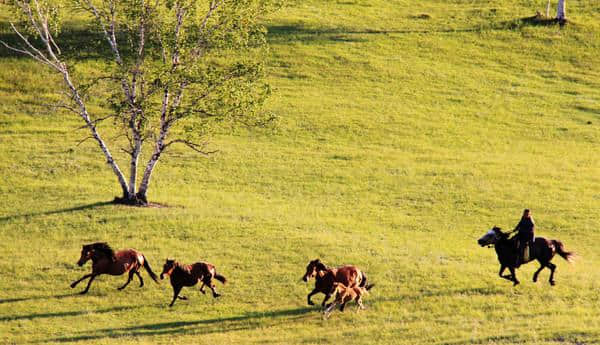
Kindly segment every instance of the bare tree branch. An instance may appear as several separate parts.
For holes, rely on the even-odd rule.
[[[105,117],[97,119],[91,121],[92,124],[96,125],[102,121],[103,121],[110,118],[115,117],[114,113]],[[84,129],[88,127],[87,123],[86,125],[76,128],[79,130],[80,129]],[[71,108],[73,112],[77,112],[75,109]]]
[[[90,139],[94,139],[94,137],[93,136],[89,136],[87,137],[86,137],[78,142],[76,145],[77,146],[81,145],[81,144]]]
[[[204,149],[208,144],[208,142],[200,143],[202,144],[195,143],[191,141],[183,139],[176,139],[169,142],[164,145],[164,149],[166,149],[167,148],[173,144],[179,143],[183,144],[187,146],[196,152],[206,156],[218,152],[218,150],[210,151],[205,151]]]

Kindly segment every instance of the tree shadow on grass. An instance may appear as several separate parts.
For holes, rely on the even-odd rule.
[[[493,22],[475,27],[459,28],[445,28],[433,27],[430,29],[359,29],[340,27],[308,27],[300,23],[294,23],[278,25],[271,25],[267,26],[268,32],[267,36],[270,43],[275,44],[282,44],[298,42],[302,42],[306,43],[313,42],[325,43],[346,42],[365,42],[369,40],[365,35],[415,34],[425,34],[483,32],[489,31],[518,30],[525,27],[555,26],[558,25],[562,26],[566,23],[553,18],[547,18],[536,15],[537,16],[519,18],[512,20],[497,22]]]
[[[61,312],[39,313],[33,313],[29,314],[17,315],[6,316],[0,317],[0,322],[14,321],[19,320],[30,320],[42,318],[57,318],[62,317],[77,316],[89,314],[104,313],[108,313],[131,310],[134,309],[139,308],[139,306],[122,306],[116,307],[96,310],[87,310],[69,311]]]
[[[302,319],[306,318],[308,314],[316,311],[317,309],[310,307],[278,310],[266,312],[252,312],[239,316],[191,321],[179,321],[145,324],[136,326],[117,328],[109,328],[80,332],[85,334],[44,340],[43,342],[66,342],[89,341],[107,338],[132,337],[137,337],[163,335],[194,334],[226,333],[228,332],[257,329],[263,322],[270,321],[269,326],[291,322],[298,322]]]
[[[86,28],[79,27],[75,25],[66,24],[61,31],[55,38],[61,50],[63,58],[81,61],[82,60],[105,58],[112,59],[113,55],[103,33]],[[0,24],[0,41],[4,41],[9,45],[18,48],[24,47],[21,39],[12,29],[9,22],[3,21]],[[29,57],[20,53],[10,50],[0,43],[0,58]],[[27,38],[36,47],[43,47],[42,42],[31,36]],[[126,57],[131,53],[125,44],[119,48]],[[44,52],[46,50],[40,49]]]
[[[104,202],[98,202],[72,207],[54,210],[48,211],[35,212],[22,214],[18,214],[5,216],[0,217],[0,222],[15,220],[21,218],[29,218],[39,216],[51,215],[56,214],[73,212],[83,210],[99,208],[109,205],[114,205],[114,201],[106,201]]]

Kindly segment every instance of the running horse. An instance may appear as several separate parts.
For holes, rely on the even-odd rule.
[[[354,265],[348,265],[335,268],[329,268],[318,259],[310,261],[306,268],[306,272],[302,278],[303,282],[308,282],[311,278],[315,278],[315,288],[307,295],[307,301],[309,305],[314,305],[310,298],[317,293],[324,293],[325,297],[321,305],[324,306],[329,298],[335,293],[335,287],[334,283],[341,283],[347,287],[351,288],[357,286],[368,290],[375,285],[367,285],[367,278],[365,274]]]
[[[107,243],[101,242],[97,242],[92,244],[83,245],[80,258],[77,264],[82,267],[88,260],[92,260],[92,273],[86,275],[71,284],[71,288],[75,288],[77,284],[86,279],[89,278],[88,284],[81,294],[87,293],[93,280],[101,274],[122,275],[129,272],[128,279],[124,285],[118,288],[119,291],[123,289],[132,281],[134,273],[139,279],[141,288],[144,284],[143,280],[139,272],[143,266],[152,279],[158,283],[157,276],[151,269],[148,262],[143,254],[134,249],[126,249],[115,252]]]
[[[502,232],[501,228],[495,226],[481,237],[477,242],[481,246],[494,246],[500,265],[499,276],[510,281],[515,285],[520,283],[515,274],[515,269],[518,252],[515,238],[509,238],[509,233]],[[530,254],[528,260],[521,263],[527,263],[536,260],[541,264],[540,268],[533,274],[533,282],[537,282],[539,273],[546,267],[551,270],[549,281],[550,285],[555,285],[554,276],[556,265],[550,262],[557,253],[570,263],[575,254],[572,252],[567,252],[564,247],[563,243],[557,240],[550,240],[540,237],[536,237],[530,248]],[[510,275],[502,275],[507,267],[510,271]]]
[[[221,296],[216,290],[213,278],[219,281],[224,285],[228,280],[223,276],[217,273],[214,265],[204,262],[199,262],[189,265],[183,264],[171,259],[167,259],[163,267],[163,271],[160,275],[161,281],[165,275],[169,277],[173,290],[173,298],[169,306],[171,308],[177,299],[187,300],[187,297],[178,295],[184,286],[194,286],[201,280],[200,292],[205,295],[204,286],[208,286],[212,290],[213,299]]]

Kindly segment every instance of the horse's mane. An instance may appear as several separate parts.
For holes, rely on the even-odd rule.
[[[191,271],[191,266],[186,264],[181,263],[176,261],[175,260],[173,264],[174,266],[174,270],[178,270],[188,273],[192,272]]]
[[[319,271],[324,271],[328,270],[328,267],[324,264],[318,260],[315,264],[315,266],[318,272]]]
[[[98,243],[94,243],[91,245],[94,250],[99,252],[103,254],[107,257],[112,261],[115,261],[116,259],[114,250],[105,242],[96,242]]]

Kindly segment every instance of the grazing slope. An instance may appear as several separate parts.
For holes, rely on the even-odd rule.
[[[185,150],[173,152],[157,169],[149,197],[172,208],[135,209],[107,204],[118,192],[118,185],[93,142],[76,143],[86,135],[72,116],[38,108],[33,104],[56,88],[48,71],[28,59],[0,51],[0,344],[288,344],[292,343],[371,344],[588,344],[600,341],[599,213],[600,205],[600,6],[596,1],[568,0],[571,23],[563,29],[519,20],[544,7],[546,1],[436,0],[311,0],[295,2],[265,21],[272,47],[269,59],[270,80],[275,90],[267,108],[281,117],[276,131],[216,135],[213,141],[219,153],[207,159]],[[229,280],[218,300],[187,288],[188,300],[167,308],[172,293],[167,281],[157,286],[149,280],[142,290],[135,283],[118,292],[126,277],[100,276],[86,296],[75,295],[68,284],[91,269],[75,265],[82,244],[102,240],[117,248],[133,247],[143,252],[156,273],[167,256],[186,262],[202,260],[214,263]],[[522,284],[516,288],[496,276],[498,267],[493,250],[478,247],[475,240],[494,224],[507,228],[515,225],[523,208],[532,208],[540,236],[559,239],[580,256],[573,266],[557,258],[556,287],[550,288],[545,270],[536,285],[530,281],[537,264],[530,264],[517,271]],[[364,270],[377,285],[365,299],[366,310],[356,314],[353,307],[324,321],[317,308],[304,305],[311,287],[299,282],[307,263],[318,256],[328,265],[352,263]],[[6,26],[11,15],[0,5],[1,36],[11,38]],[[86,68],[96,68],[100,62],[84,51]]]

